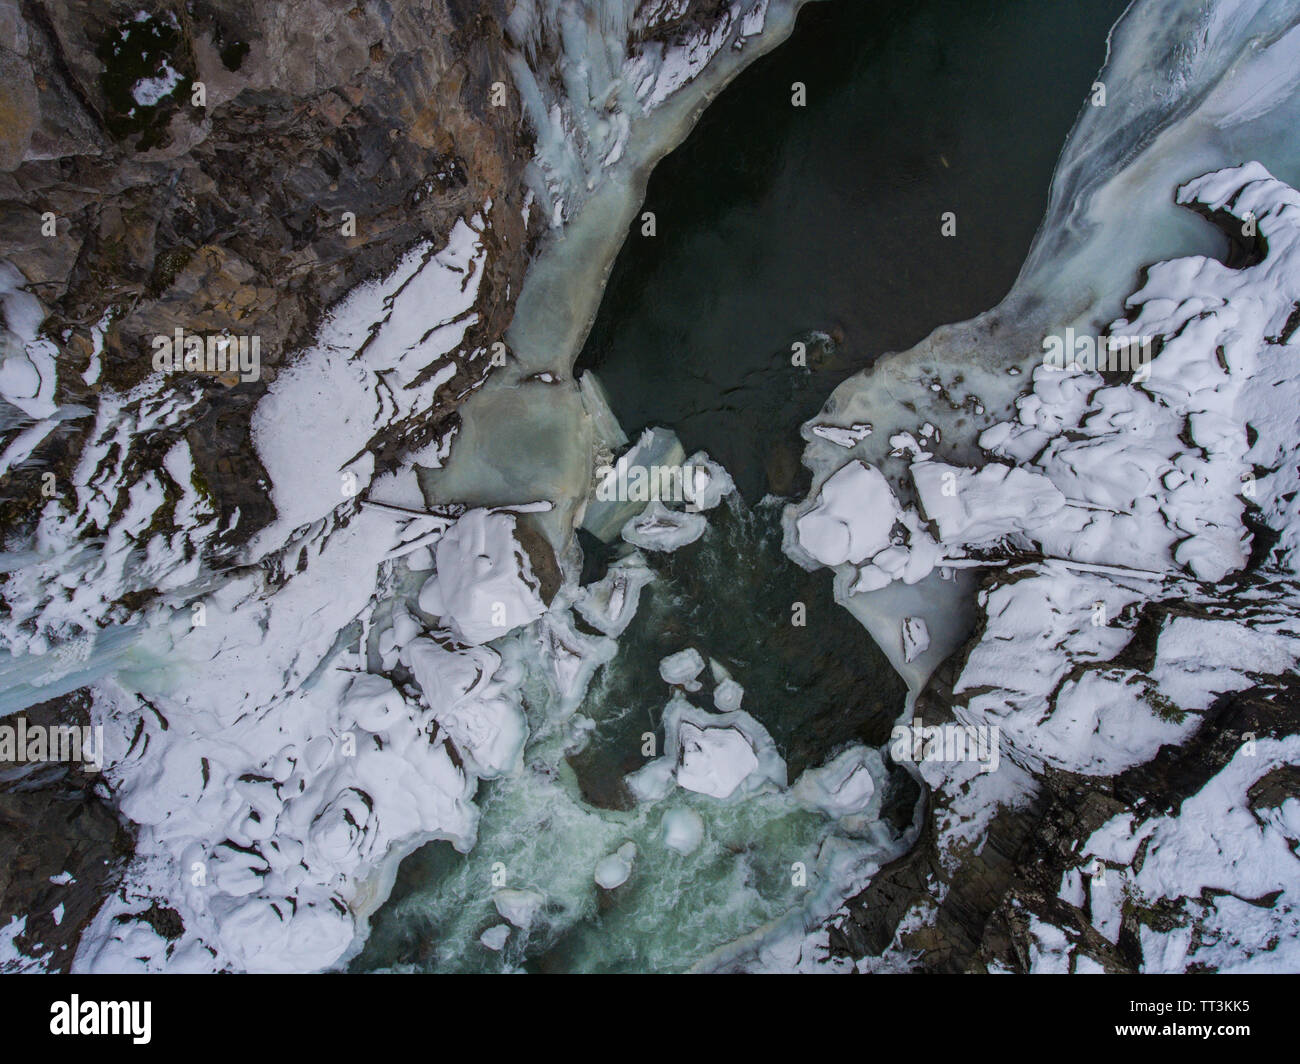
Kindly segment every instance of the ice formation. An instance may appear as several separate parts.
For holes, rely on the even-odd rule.
[[[622,539],[642,549],[666,552],[674,551],[699,539],[707,529],[707,520],[703,515],[670,510],[662,503],[656,501],[647,506],[642,514],[629,520],[622,530]]]
[[[806,771],[792,787],[792,794],[800,800],[838,818],[849,817],[861,817],[878,808],[880,803],[875,782],[883,774],[883,761],[878,751],[858,745],[848,748],[824,766]]]
[[[625,843],[614,853],[601,860],[597,865],[594,872],[594,880],[603,889],[612,890],[624,884],[630,877],[637,851],[635,844],[629,841]]]
[[[699,846],[703,839],[705,829],[702,818],[691,809],[673,809],[664,814],[662,825],[662,836],[664,845],[673,850],[684,855],[692,854]]]
[[[704,660],[698,651],[693,648],[688,648],[684,650],[668,656],[661,660],[659,667],[660,676],[668,684],[681,686],[690,691],[699,690],[700,684],[695,680],[704,669]]]

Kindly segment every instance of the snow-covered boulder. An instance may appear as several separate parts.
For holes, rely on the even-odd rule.
[[[981,543],[1016,532],[1032,533],[1065,507],[1065,497],[1046,476],[1016,467],[993,463],[976,470],[928,461],[912,464],[911,472],[926,516],[937,524],[941,541],[952,544]]]
[[[463,643],[484,644],[536,619],[546,611],[527,555],[515,535],[515,516],[478,509],[466,512],[439,540],[435,549],[436,573],[427,580],[419,595],[420,609],[439,618]]]
[[[402,661],[410,668],[436,719],[477,775],[487,778],[510,774],[518,767],[528,732],[526,721],[513,688],[513,673],[503,668],[500,656],[485,646],[452,651],[425,637],[413,641],[403,652]]]
[[[809,807],[818,809],[835,818],[854,816],[878,810],[885,772],[884,764],[879,752],[860,745],[855,745],[843,751],[824,766],[807,769],[791,787],[791,795]]]
[[[785,789],[787,769],[768,731],[746,712],[714,713],[695,707],[679,693],[670,701],[664,712],[665,754],[627,777],[626,783],[636,800],[644,802],[661,800],[675,783],[683,788],[718,799],[744,798],[767,790]]]
[[[678,784],[684,788],[718,798],[728,798],[758,766],[758,758],[748,738],[737,728],[727,725],[701,727],[684,720],[679,729],[680,760],[676,775]]]

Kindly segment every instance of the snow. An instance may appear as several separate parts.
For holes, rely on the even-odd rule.
[[[1271,809],[1253,808],[1248,795],[1253,784],[1278,767],[1300,765],[1300,736],[1289,736],[1281,740],[1262,739],[1241,749],[1199,792],[1185,800],[1176,814],[1139,821],[1127,817],[1113,819],[1091,836],[1082,853],[1131,870],[1123,877],[1130,905],[1151,906],[1162,900],[1175,902],[1183,917],[1167,930],[1139,926],[1146,972],[1177,972],[1199,962],[1224,973],[1293,971],[1300,957],[1300,904],[1295,885],[1300,882],[1300,860],[1295,853],[1299,828],[1295,798]],[[1194,918],[1200,931],[1193,946],[1190,923]],[[1112,914],[1107,937],[1118,934]],[[1144,854],[1139,866],[1133,862],[1140,845]],[[1257,899],[1277,896],[1266,905]]]
[[[11,916],[7,924],[0,926],[0,973],[11,974],[45,972],[46,966],[44,959],[29,956],[17,946],[16,939],[26,933],[27,916]]]
[[[476,646],[460,651],[447,650],[430,638],[417,638],[402,651],[402,659],[414,676],[437,722],[474,773],[488,779],[518,770],[527,736],[527,726],[522,710],[512,693],[516,675],[492,649]]]
[[[517,778],[528,739],[518,655],[544,660],[553,723],[570,715],[613,642],[576,631],[570,608],[611,638],[624,631],[652,574],[635,553],[587,589],[567,588],[548,614],[510,512],[451,493],[471,509],[424,519],[421,485],[410,466],[375,478],[374,436],[431,410],[452,374],[485,267],[484,208],[439,250],[415,248],[389,277],[361,287],[335,308],[313,344],[278,375],[254,415],[254,435],[277,514],[238,568],[214,581],[198,559],[219,536],[185,439],[172,439],[161,463],[139,475],[133,443],[174,427],[199,396],[150,382],[125,396],[105,387],[68,499],[43,505],[33,562],[6,581],[7,698],[96,681],[94,713],[110,729],[107,773],[122,812],[139,826],[137,857],[83,942],[79,970],[317,969],[340,965],[355,947],[401,856],[430,837],[474,845],[478,780]],[[1281,15],[1220,3],[1184,68],[1185,92],[1114,94],[1121,119],[1148,131],[1181,98],[1194,102],[1198,121],[1162,128],[1134,157],[1149,179],[1138,188],[1105,160],[1127,142],[1086,111],[1053,188],[1047,236],[1070,232],[1053,262],[1037,244],[1023,278],[1060,272],[1053,284],[1124,312],[1109,328],[1163,340],[1150,371],[1116,383],[1083,369],[1022,373],[989,350],[968,370],[982,435],[898,412],[941,386],[907,359],[883,360],[880,380],[805,428],[815,489],[792,514],[788,548],[801,564],[836,566],[836,592],[904,665],[913,690],[964,636],[950,576],[977,547],[1009,565],[981,596],[982,637],[957,664],[955,711],[962,722],[998,728],[1008,756],[995,774],[968,763],[917,766],[934,791],[942,861],[981,841],[994,810],[1033,793],[1032,769],[1110,776],[1186,739],[1217,696],[1293,668],[1300,655],[1292,593],[1263,588],[1247,607],[1210,585],[1241,570],[1248,553],[1244,497],[1283,533],[1275,561],[1293,569],[1297,530],[1297,385],[1283,329],[1297,300],[1297,196],[1256,163],[1218,171],[1214,151],[1250,152],[1252,128],[1294,84],[1294,35],[1266,32]],[[516,5],[509,20],[517,88],[541,139],[532,169],[540,211],[567,229],[531,270],[510,346],[547,387],[555,425],[570,428],[560,489],[588,476],[591,442],[617,437],[565,374],[611,244],[621,240],[645,170],[690,124],[683,118],[740,66],[730,52],[762,28],[765,46],[786,28],[793,5],[755,2],[670,44],[630,48],[628,6]],[[1118,938],[1121,894],[1177,901],[1209,934],[1138,928],[1148,968],[1294,966],[1295,912],[1297,802],[1252,809],[1248,789],[1273,767],[1297,763],[1293,740],[1266,739],[1238,756],[1175,816],[1117,819],[1089,841],[1110,871],[1105,882],[1076,876],[1101,934]],[[853,825],[869,823],[882,791],[877,752],[853,746],[786,789],[785,765],[765,729],[740,708],[744,689],[714,667],[713,714],[675,695],[664,712],[665,754],[628,779],[638,801],[741,807],[778,797]],[[6,445],[4,461],[23,462],[69,411],[55,408],[54,345],[36,336],[45,311],[5,268],[0,393],[34,421]],[[1134,268],[1159,259],[1180,223],[1134,225],[1167,209],[1170,168],[1206,176],[1181,187],[1178,200],[1258,218],[1269,255],[1241,271],[1185,252],[1146,271],[1142,289],[1120,305]],[[613,529],[649,550],[675,549],[704,535],[706,519],[657,504]],[[835,835],[818,855],[827,891],[790,918],[800,927],[846,884],[865,884],[878,857]],[[637,850],[607,826],[577,869],[587,888],[626,882]],[[442,439],[421,463],[480,473],[494,463],[467,403],[461,447]],[[1139,609],[1183,603],[1158,631],[1149,668],[1125,663]],[[700,814],[674,805],[658,821],[665,846],[683,854],[704,845]],[[535,891],[499,891],[492,900],[514,927],[532,927],[546,899]],[[993,348],[1023,352],[1066,323],[1027,314]],[[708,484],[687,483],[691,509],[716,507],[731,489],[726,472],[698,453]],[[757,964],[811,964],[780,927],[753,948]],[[167,943],[137,917],[158,900],[184,914],[183,939]],[[141,588],[161,591],[160,601],[119,629],[105,628],[116,601]],[[1033,965],[1070,963],[1059,928],[1034,924]],[[558,38],[568,61],[548,80],[527,62]],[[1188,130],[1212,118],[1230,132],[1186,153]],[[510,925],[478,922],[469,941],[503,949]],[[664,681],[698,685],[702,655],[664,669]],[[1113,62],[1151,54],[1140,34],[1118,34]],[[1103,240],[1119,226],[1145,238],[1138,257]],[[1070,180],[1095,148],[1102,182]],[[0,967],[21,929],[14,921],[0,932]],[[970,334],[957,329],[935,338],[930,353]],[[149,532],[172,507],[179,531]],[[559,282],[578,260],[573,301]],[[191,601],[206,607],[206,624],[192,623]]]
[[[474,645],[486,643],[540,617],[545,611],[528,557],[515,537],[515,516],[476,508],[465,513],[440,537],[435,548],[436,572],[427,580],[419,596],[420,609],[441,619],[460,641]]]
[[[522,710],[520,654],[541,652],[565,707],[575,702],[608,643],[575,635],[564,605],[545,618],[531,568],[513,533],[522,504],[551,496],[501,489],[490,504],[451,492],[459,506],[423,517],[426,489],[492,465],[468,402],[454,450],[446,436],[376,475],[376,445],[435,410],[456,370],[487,262],[488,205],[454,226],[444,247],[413,247],[389,275],[361,286],[330,310],[312,343],[282,365],[252,415],[252,436],[277,516],[251,540],[238,564],[215,576],[203,566],[222,535],[196,477],[183,423],[203,395],[183,381],[150,379],[127,395],[104,386],[68,493],[43,505],[31,563],[7,575],[5,699],[25,699],[95,682],[93,715],[107,730],[105,771],[122,814],[137,826],[137,850],[120,887],[95,917],[74,960],[78,971],[318,970],[341,966],[355,952],[405,853],[433,838],[469,851],[479,828],[473,798],[480,779],[519,773],[528,729]],[[584,68],[565,63],[559,80],[529,72],[537,93],[562,92],[555,130],[584,154],[584,165],[561,178],[545,143],[532,172],[550,192],[537,207],[575,225],[584,203],[603,194],[587,182],[592,162],[616,176],[587,229],[613,250],[621,236],[604,222],[632,206],[640,176],[689,129],[700,101],[790,26],[794,4],[748,3],[726,17],[727,39],[682,42],[649,59],[652,75],[617,85],[614,112],[569,140],[575,114],[604,108],[581,84],[587,75],[611,87],[642,60],[624,53]],[[36,423],[5,451],[21,462],[58,420],[88,412],[55,406],[54,345],[36,334],[46,313],[6,266],[0,391]],[[540,331],[519,362],[551,383],[544,412],[580,453],[591,433],[573,427],[566,344],[551,345]],[[627,558],[597,587],[565,600],[619,633],[632,617],[649,569]],[[511,18],[512,34],[531,18],[561,26],[572,59],[590,25],[577,4],[544,14],[522,3]],[[523,328],[538,305],[582,319],[581,301],[539,299],[552,260],[548,250],[535,265],[515,323]],[[644,530],[658,549],[702,536],[707,523],[696,514],[652,515]],[[707,510],[730,490],[726,472],[700,455],[709,483],[691,484],[689,504]],[[142,917],[156,902],[180,912],[185,931],[174,941],[159,937]],[[761,749],[759,776],[774,780],[772,744],[754,725],[744,731]],[[598,273],[606,260],[576,231],[568,249]],[[150,606],[126,617],[117,603],[137,589],[160,592]],[[139,473],[140,441],[166,441],[164,460]],[[645,111],[636,86],[661,105],[657,127],[636,126]],[[723,46],[764,30],[742,61]],[[151,534],[156,515],[170,510],[183,528]],[[565,496],[586,453],[554,479]],[[537,346],[552,351],[558,365],[529,365]],[[159,99],[167,85],[136,86]],[[439,482],[416,463],[448,473]]]
[[[985,635],[971,650],[953,690],[962,721],[996,726],[1012,744],[1016,757],[1036,767],[1048,764],[1087,774],[1109,775],[1150,759],[1163,744],[1179,741],[1197,727],[1191,715],[1180,721],[1162,719],[1158,710],[1159,680],[1144,680],[1136,670],[1111,667],[1109,663],[1129,642],[1132,632],[1118,625],[1094,625],[1093,617],[1115,618],[1142,599],[1141,585],[1124,586],[1100,575],[1075,572],[1054,561],[1016,570],[1011,581],[991,588],[984,596]]]
[[[876,469],[853,460],[828,478],[822,486],[816,505],[797,521],[799,544],[821,564],[833,566],[846,562],[860,562],[889,547],[891,529],[901,516],[901,510],[886,480]]]
[[[433,535],[451,524],[445,519],[356,507],[343,518],[326,519],[288,546],[292,577],[281,581],[274,569],[245,568],[205,597],[205,624],[192,624],[189,608],[147,629],[140,654],[157,665],[99,685],[93,712],[106,728],[107,764],[122,814],[139,825],[136,855],[121,889],[97,915],[73,964],[79,970],[319,970],[339,963],[357,939],[358,924],[383,897],[382,883],[408,848],[435,836],[467,850],[474,842],[478,815],[471,802],[479,776],[515,771],[526,733],[509,669],[485,646],[453,652],[420,635],[420,625],[403,607],[391,609],[391,623],[372,626],[376,659],[406,657],[419,686],[402,690],[340,646],[338,634],[359,618],[364,624],[395,576],[388,559],[399,542]],[[186,932],[177,943],[158,939],[134,918],[156,900],[181,912]],[[188,455],[178,450],[166,458],[171,474],[184,477]],[[203,667],[219,657],[221,670]]]
[[[482,214],[457,222],[440,252],[425,244],[410,249],[387,278],[358,286],[330,311],[312,346],[280,373],[254,411],[251,432],[258,455],[269,476],[277,519],[259,532],[250,547],[250,559],[281,543],[292,530],[320,518],[365,490],[374,473],[374,459],[367,448],[379,429],[417,416],[433,407],[440,386],[454,375],[456,366],[450,358],[476,317],[473,309],[486,258]]]
[[[940,537],[946,543],[968,544],[990,541],[1013,532],[1030,532],[1045,523],[1065,505],[1065,498],[1046,476],[1014,467],[991,463],[978,470],[963,469],[938,462],[913,463],[911,471],[925,516],[937,524]]]
[[[158,72],[154,77],[137,80],[132,89],[132,96],[138,106],[155,106],[164,98],[174,93],[183,77],[164,59]]]
[[[1268,245],[1263,261],[1235,270],[1199,254],[1154,264],[1108,332],[1157,339],[1154,361],[1126,378],[1029,366],[1028,392],[1009,398],[1004,421],[992,416],[964,441],[950,428],[942,437],[954,454],[938,457],[939,434],[891,420],[888,404],[875,387],[833,399],[837,422],[889,424],[891,455],[871,462],[874,436],[855,441],[852,455],[813,425],[805,427],[815,486],[807,501],[787,511],[787,550],[799,563],[836,565],[836,597],[879,629],[902,631],[902,660],[924,652],[909,634],[917,601],[899,596],[879,607],[859,604],[894,592],[923,536],[903,537],[859,567],[866,554],[804,534],[811,516],[827,509],[837,478],[869,461],[878,474],[873,495],[906,527],[913,497],[937,537],[925,560],[933,570],[974,563],[969,547],[1007,568],[988,572],[978,599],[976,636],[957,660],[952,707],[959,723],[996,728],[1003,757],[995,773],[970,764],[926,760],[917,766],[932,791],[941,865],[951,873],[984,839],[997,809],[1025,804],[1047,768],[1110,778],[1188,740],[1218,696],[1294,670],[1300,658],[1300,624],[1292,554],[1299,431],[1288,321],[1300,299],[1300,197],[1256,162],[1207,174],[1180,187],[1177,200],[1228,214],[1228,227],[1253,217]],[[1149,971],[1181,971],[1197,963],[1222,971],[1289,970],[1300,933],[1287,884],[1296,882],[1294,834],[1300,803],[1252,810],[1246,792],[1274,766],[1293,762],[1295,739],[1248,741],[1210,785],[1166,816],[1123,814],[1094,835],[1061,886],[1061,897],[1086,909],[1101,936],[1116,943],[1128,919]],[[1246,499],[1257,503],[1281,533],[1273,571],[1218,585],[1245,565],[1251,537],[1242,520]],[[1031,968],[1095,972],[1100,965],[1077,952],[1063,930],[1039,919],[1031,923]],[[846,526],[866,509],[860,492],[835,498]],[[1148,924],[1131,913],[1175,901],[1176,917]],[[943,615],[945,601],[931,598],[927,618]],[[929,356],[937,358],[954,334],[937,338]],[[1156,622],[1139,639],[1138,617]]]
[[[3,327],[0,331],[0,396],[32,419],[47,419],[55,413],[54,393],[57,381],[56,349],[49,339],[37,335],[47,314],[40,301],[25,289],[25,277],[8,262],[0,262],[0,309],[3,313]]]

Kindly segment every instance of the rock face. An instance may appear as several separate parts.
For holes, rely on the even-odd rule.
[[[0,972],[18,970],[68,971],[80,936],[105,896],[114,887],[133,848],[133,839],[95,785],[98,777],[74,765],[0,760],[0,940],[7,938],[17,959],[0,955]],[[21,715],[29,727],[86,726],[88,699],[82,691],[67,698],[38,706],[3,720],[13,728]],[[155,910],[150,918],[164,919]]]
[[[1109,972],[1226,970],[1253,960],[1267,966],[1269,936],[1228,958],[1195,955],[1223,935],[1215,926],[1220,909],[1238,904],[1232,892],[1167,898],[1141,892],[1119,861],[1100,861],[1089,853],[1088,841],[1114,817],[1149,823],[1178,814],[1242,752],[1243,736],[1277,740],[1300,733],[1300,690],[1291,676],[1270,685],[1223,696],[1205,713],[1197,734],[1179,746],[1165,747],[1152,761],[1117,775],[1096,778],[1047,769],[1017,807],[1001,807],[971,841],[956,847],[944,828],[958,817],[952,793],[934,792],[924,833],[916,848],[880,873],[830,930],[830,954],[890,967],[890,959],[915,951],[914,959],[903,966],[939,972],[1064,970]],[[1300,798],[1294,764],[1279,769],[1261,757],[1259,778],[1248,784],[1244,806],[1260,819]],[[1291,907],[1279,885],[1247,900],[1247,911],[1257,919],[1278,918],[1273,934],[1283,934]],[[945,678],[954,670],[942,669],[922,708],[928,720],[945,720]],[[1151,947],[1160,936],[1184,936],[1187,948],[1172,957]],[[1133,854],[1132,871],[1140,878],[1146,860],[1145,845]],[[1060,947],[1047,949],[1048,927],[1060,932]],[[1251,923],[1243,920],[1235,930],[1248,940]],[[1285,971],[1285,955],[1275,958]]]
[[[5,111],[0,116],[0,254],[18,269],[50,313],[43,330],[59,341],[61,398],[93,407],[99,387],[127,388],[151,372],[149,339],[182,327],[188,332],[259,336],[264,379],[305,341],[324,310],[361,279],[391,266],[417,240],[444,241],[456,221],[492,202],[480,320],[471,339],[499,336],[510,316],[506,288],[518,289],[529,244],[522,208],[527,139],[516,105],[490,106],[490,85],[509,82],[499,26],[491,16],[439,0],[387,7],[324,2],[259,4],[255,10],[225,1],[144,5],[151,17],[138,21],[139,5],[5,1],[0,7]],[[193,448],[200,471],[225,517],[240,513],[233,540],[245,539],[269,514],[254,454],[241,444],[262,383],[242,384],[229,394],[214,382],[182,427],[204,444]],[[138,104],[139,86],[160,63],[178,73],[177,87],[149,107]],[[75,453],[76,441],[55,436],[38,455],[56,469],[58,452]],[[468,371],[445,389],[454,396],[483,373]]]

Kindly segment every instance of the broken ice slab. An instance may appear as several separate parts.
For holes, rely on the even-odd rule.
[[[580,502],[586,495],[589,482],[593,430],[577,387],[569,383],[526,382],[512,385],[507,375],[492,378],[461,407],[461,429],[443,468],[417,467],[421,488],[430,507],[453,503],[490,507],[511,506],[526,500],[547,500],[554,505],[550,511],[525,515],[520,523],[534,527],[544,535],[558,556],[563,554]]]
[[[592,422],[595,443],[598,448],[608,448],[612,453],[627,447],[629,440],[612,408],[605,390],[594,372],[588,370],[578,378],[578,385],[585,409]]]
[[[651,499],[660,496],[664,478],[671,479],[676,471],[676,483],[680,486],[685,453],[679,439],[672,430],[654,427],[644,431],[635,443],[611,467],[596,470],[597,479],[593,489],[594,497],[588,502],[581,528],[607,544],[618,539],[627,522],[642,513]]]

